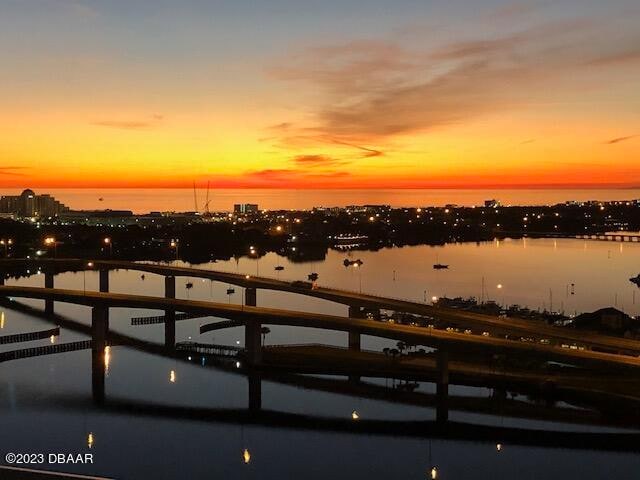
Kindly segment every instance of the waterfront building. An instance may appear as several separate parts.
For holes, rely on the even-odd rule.
[[[68,207],[60,202],[50,195],[46,194],[40,195],[36,195],[32,189],[26,189],[20,195],[14,196],[4,196],[0,197],[0,213],[5,214],[14,215],[18,217],[44,217],[57,216],[62,213],[70,211]]]
[[[235,204],[234,207],[234,213],[238,214],[257,213],[259,210],[258,204],[243,203],[241,204]]]

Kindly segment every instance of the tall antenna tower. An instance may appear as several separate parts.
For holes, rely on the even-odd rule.
[[[210,210],[209,205],[210,201],[209,196],[209,186],[210,182],[208,181],[207,181],[206,200],[204,207],[204,212],[208,217],[210,214]]]
[[[194,201],[195,211],[197,214],[198,210],[198,206],[196,188],[196,184],[194,179],[193,185]]]

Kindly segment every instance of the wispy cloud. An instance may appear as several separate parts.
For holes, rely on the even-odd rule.
[[[614,138],[607,141],[605,143],[610,145],[619,143],[633,139],[640,137],[640,135],[636,134],[635,135],[631,135]]]
[[[103,119],[90,122],[91,125],[95,126],[119,129],[128,130],[142,130],[151,128],[156,126],[164,120],[164,116],[160,114],[154,114],[145,119],[134,119],[136,120],[128,119],[123,120],[117,119]]]
[[[269,73],[283,81],[309,83],[322,94],[322,103],[314,112],[315,123],[299,131],[288,122],[282,123],[281,134],[289,141],[328,141],[345,144],[373,146],[370,153],[382,152],[391,137],[463,123],[478,116],[515,108],[529,108],[548,91],[576,90],[576,79],[585,83],[595,68],[611,68],[624,62],[628,64],[640,59],[640,34],[637,30],[619,31],[602,19],[577,19],[567,21],[543,24],[500,36],[455,42],[428,49],[411,48],[384,41],[363,40],[328,46],[308,48],[288,58]],[[513,14],[523,9],[514,5]]]
[[[0,168],[0,175],[5,176],[25,176],[27,175],[21,171],[28,169],[26,168],[28,167],[18,166],[3,166],[1,167]]]
[[[307,185],[312,182],[316,188],[335,186],[336,182],[344,181],[348,181],[351,176],[350,172],[328,168],[321,168],[309,170],[300,168],[282,168],[280,169],[265,169],[248,171],[240,175],[218,175],[207,178],[214,187],[241,188],[287,188],[294,187],[298,185]]]
[[[295,164],[299,166],[308,167],[316,167],[320,166],[322,167],[339,165],[343,165],[348,162],[346,162],[327,155],[321,155],[308,154],[304,155],[297,155],[292,159]]]

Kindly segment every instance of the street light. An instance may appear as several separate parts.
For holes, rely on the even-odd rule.
[[[256,276],[259,276],[259,256],[257,252],[257,250],[254,246],[250,246],[249,249],[250,256],[255,257],[256,261]]]
[[[359,278],[359,293],[362,293],[362,271],[360,267],[361,265],[361,263],[356,261],[357,262],[353,263],[353,268],[357,269],[358,270]]]
[[[3,245],[5,250],[5,257],[8,257],[8,252],[9,246],[13,244],[13,240],[11,239],[6,239],[8,240],[2,239],[0,241],[0,245]]]
[[[55,238],[56,237],[49,236],[51,237],[47,237],[44,239],[44,243],[46,247],[49,247],[53,245],[54,249],[54,257],[57,257],[57,242]]]
[[[113,245],[110,237],[106,237],[103,239],[103,243],[109,247],[109,256],[111,257],[112,255]]]
[[[496,288],[499,290],[503,290],[503,285],[501,284],[497,284]],[[503,301],[502,303],[505,308],[506,308],[505,301],[506,303],[504,292],[503,293]]]
[[[172,239],[170,243],[170,247],[175,249],[176,260],[178,260],[179,256],[179,240],[177,239]]]

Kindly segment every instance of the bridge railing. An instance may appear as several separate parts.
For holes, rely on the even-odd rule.
[[[390,296],[384,293],[372,292],[346,288],[337,288],[320,283],[316,283],[316,289],[332,290],[338,292],[344,292],[359,295],[363,295],[412,303],[425,304],[429,304],[429,302],[424,300],[395,296]],[[238,277],[245,277],[248,275],[250,280],[264,281],[269,282],[282,282],[290,284],[296,281],[300,281],[300,278],[289,277],[285,276],[279,277],[262,276],[249,273],[236,272],[230,271],[200,268],[200,270],[207,271],[212,273],[227,274]],[[183,265],[174,265],[161,262],[151,261],[140,261],[134,263],[148,264],[160,266],[186,268],[195,268],[187,264]]]
[[[332,345],[317,343],[298,343],[296,344],[274,344],[264,345],[264,349],[277,348],[303,348],[307,347],[316,348],[333,349],[345,351],[349,351],[349,348],[344,346]],[[359,348],[360,352],[380,354],[382,352],[379,350],[371,350]]]

